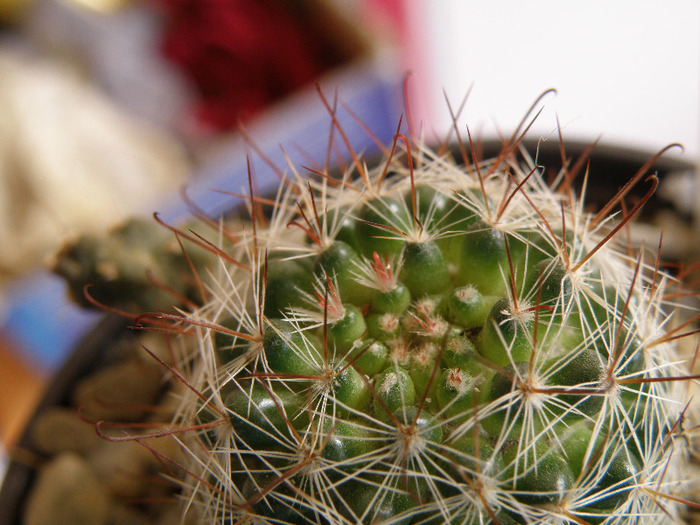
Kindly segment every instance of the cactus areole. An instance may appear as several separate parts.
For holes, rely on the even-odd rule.
[[[384,157],[370,168],[356,154],[340,176],[319,168],[310,176],[292,166],[279,189],[271,215],[258,213],[269,200],[248,197],[249,220],[223,225],[211,266],[195,269],[202,282],[202,304],[176,316],[159,316],[183,333],[174,370],[183,386],[177,416],[165,434],[176,437],[187,451],[181,479],[184,516],[194,522],[269,524],[383,524],[642,523],[671,523],[681,515],[686,451],[680,424],[687,406],[688,366],[678,358],[678,308],[668,298],[675,283],[659,269],[656,255],[632,252],[623,233],[640,206],[626,205],[624,190],[598,215],[587,214],[573,179],[586,177],[584,161],[549,177],[523,152],[517,139],[505,141],[499,156],[476,161],[470,136],[449,152],[411,139],[408,131],[384,147]],[[632,183],[653,191],[657,179],[640,175]]]

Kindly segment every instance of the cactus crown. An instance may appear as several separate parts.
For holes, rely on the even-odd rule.
[[[180,315],[151,315],[141,320],[173,321],[183,337],[175,367],[183,387],[172,433],[188,451],[182,490],[186,514],[207,523],[429,524],[590,523],[632,523],[642,516],[651,524],[678,518],[685,444],[677,438],[686,403],[688,371],[676,354],[678,308],[667,298],[675,282],[641,254],[632,254],[615,237],[639,208],[613,212],[625,195],[620,193],[600,215],[587,215],[571,184],[575,173],[566,167],[549,182],[535,162],[516,160],[518,140],[507,141],[498,157],[476,162],[471,141],[460,141],[455,157],[398,135],[373,169],[357,158],[338,178],[319,168],[310,178],[295,171],[282,184],[267,219],[260,212],[266,200],[250,196],[248,222],[224,225],[209,269],[197,268],[204,304]]]

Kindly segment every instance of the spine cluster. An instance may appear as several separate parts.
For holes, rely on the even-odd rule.
[[[281,186],[270,218],[260,217],[261,199],[249,199],[251,221],[226,231],[205,304],[180,320],[193,336],[186,336],[179,366],[188,386],[175,423],[188,431],[183,440],[191,456],[184,494],[188,510],[199,519],[217,523],[420,524],[599,523],[666,523],[678,517],[677,495],[682,490],[680,468],[686,454],[680,435],[687,371],[675,355],[675,306],[666,300],[670,280],[654,264],[616,244],[615,235],[634,213],[586,214],[572,187],[573,174],[565,169],[552,181],[545,182],[540,166],[514,161],[515,146],[506,144],[500,157],[475,164],[464,145],[454,156],[398,140],[373,169],[358,161],[339,178],[321,170],[311,177],[295,174]]]

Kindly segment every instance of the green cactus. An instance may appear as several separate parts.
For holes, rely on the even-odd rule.
[[[208,251],[201,248],[188,246],[188,252],[183,252],[181,245],[161,226],[154,221],[134,216],[116,227],[105,236],[97,235],[85,235],[65,245],[57,255],[53,271],[67,282],[70,295],[75,301],[84,306],[90,306],[96,302],[106,305],[141,309],[147,311],[164,310],[175,304],[195,300],[198,296],[198,287],[190,268],[191,264],[202,266],[214,257]]]
[[[182,486],[185,514],[202,523],[351,524],[671,523],[681,514],[683,467],[688,451],[681,434],[687,367],[677,356],[675,322],[680,310],[665,298],[670,278],[608,233],[617,231],[629,219],[585,214],[563,172],[550,186],[538,167],[513,161],[516,144],[507,144],[499,158],[473,163],[465,153],[458,161],[418,143],[402,148],[398,142],[372,170],[357,161],[351,177],[288,180],[267,223],[233,232],[215,270],[196,269],[208,282],[208,301],[176,322],[192,329],[179,347],[184,389],[172,430],[192,458],[183,468]]]

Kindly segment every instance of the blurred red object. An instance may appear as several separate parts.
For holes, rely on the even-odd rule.
[[[311,83],[325,72],[350,60],[362,52],[358,37],[347,27],[339,31],[340,22],[317,0],[153,0],[164,14],[163,53],[183,70],[195,87],[198,97],[196,115],[201,124],[219,131],[229,129],[240,120],[246,120],[271,103]]]

